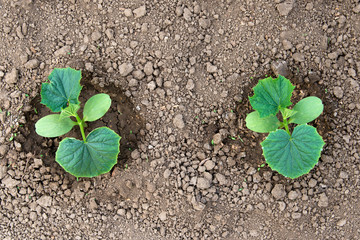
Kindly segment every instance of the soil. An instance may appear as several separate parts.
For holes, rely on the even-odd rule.
[[[359,0],[277,0],[239,1],[229,0],[207,1],[172,0],[132,1],[75,0],[65,1],[19,0],[2,0],[0,7],[0,239],[297,239],[360,239],[360,210],[359,117],[360,109],[359,74],[360,4]],[[79,130],[75,128],[67,135],[57,138],[42,138],[34,132],[34,123],[51,112],[40,103],[40,90],[53,68],[72,67],[82,71],[82,105],[95,93],[108,93],[113,102],[108,113],[98,121],[88,124],[86,132],[101,126],[110,127],[122,137],[118,163],[109,173],[93,178],[75,178],[63,170],[54,160],[57,147],[62,138],[70,136],[80,138]],[[267,135],[251,132],[245,125],[246,115],[252,111],[248,98],[259,79],[284,74],[296,86],[292,103],[308,96],[316,96],[322,99],[325,108],[321,116],[310,124],[316,127],[326,143],[318,164],[307,174],[296,179],[285,178],[267,167],[260,144]]]

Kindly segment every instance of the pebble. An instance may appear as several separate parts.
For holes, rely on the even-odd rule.
[[[28,61],[27,61],[24,66],[26,67],[24,68],[30,69],[34,69],[38,67],[40,63],[37,59],[32,59]]]
[[[129,80],[129,82],[128,86],[131,87],[137,87],[138,85],[138,81],[135,79],[133,78]]]
[[[314,188],[317,184],[317,180],[316,180],[312,178],[310,179],[308,184],[310,188]]]
[[[286,206],[285,202],[281,201],[278,202],[279,206],[279,210],[282,211],[284,211],[286,207]]]
[[[147,6],[144,5],[140,6],[141,7],[135,9],[134,11],[133,9],[133,12],[135,16],[135,18],[139,18],[145,16],[146,14],[146,7]]]
[[[153,63],[149,61],[145,64],[144,68],[144,72],[147,76],[152,75],[154,71],[153,67]]]
[[[4,179],[3,178],[2,182],[5,186],[6,187],[9,189],[14,187],[18,185],[19,183],[20,185],[20,181],[18,181],[10,177],[8,177]]]
[[[286,193],[284,185],[280,184],[276,184],[272,190],[271,193],[274,198],[278,200],[284,198],[286,195]]]
[[[190,90],[194,89],[195,85],[193,80],[191,79],[189,79],[185,87],[186,89]]]
[[[209,19],[201,18],[200,17],[199,22],[200,27],[204,28],[205,29],[209,28],[211,24],[211,21]]]
[[[39,167],[43,166],[43,162],[42,159],[35,158],[34,161],[34,168],[41,168]]]
[[[91,38],[94,42],[100,40],[102,35],[101,34],[99,31],[95,31],[91,34]]]
[[[205,166],[207,171],[208,171],[212,170],[215,166],[215,163],[211,160],[207,160],[204,165]]]
[[[215,133],[217,134],[213,135],[212,139],[214,144],[217,145],[221,143],[222,141],[222,137],[220,133]]]
[[[133,70],[133,65],[130,63],[124,63],[119,66],[119,71],[121,76],[125,77],[130,74]]]
[[[54,52],[54,55],[57,57],[61,56],[65,56],[67,54],[71,51],[71,47],[69,46],[64,46]]]
[[[295,4],[295,0],[285,0],[284,2],[277,5],[277,10],[278,10],[280,15],[282,16],[286,16],[290,13],[293,8]]]
[[[298,62],[304,62],[305,60],[305,58],[303,54],[301,53],[296,53],[294,54],[293,55],[293,59]]]
[[[167,217],[167,213],[164,211],[159,214],[159,219],[162,221],[166,221]]]
[[[360,13],[360,4],[357,5],[357,6],[353,8],[353,12],[358,13]]]
[[[169,169],[167,169],[165,170],[163,175],[165,179],[169,178],[171,174],[171,170]]]
[[[289,71],[288,66],[286,61],[282,60],[276,60],[271,63],[271,68],[275,75],[281,75],[285,77],[289,77],[291,72]]]
[[[5,75],[4,81],[9,84],[13,84],[17,83],[18,77],[18,70],[15,68],[12,69],[12,70]]]
[[[49,196],[44,195],[35,202],[40,205],[40,206],[45,208],[51,206],[52,202],[52,198]]]
[[[295,200],[298,196],[298,193],[295,191],[290,191],[288,194],[288,198],[291,200]]]
[[[321,207],[328,207],[328,198],[325,193],[321,193],[319,199],[318,206]]]
[[[285,51],[286,50],[290,50],[293,46],[291,42],[285,39],[285,40],[282,41],[282,43]]]
[[[142,80],[145,76],[144,72],[140,70],[134,70],[132,74],[134,78],[138,80]]]
[[[127,17],[129,17],[133,16],[132,10],[130,9],[125,9],[124,11],[124,15]]]
[[[207,64],[206,68],[208,73],[216,73],[218,71],[217,66],[213,65],[209,62],[207,62]]]
[[[9,146],[7,145],[0,145],[0,157],[6,156],[5,155],[8,151],[9,150]]]
[[[6,176],[7,172],[7,167],[2,165],[0,165],[0,180],[4,178]]]
[[[227,181],[224,175],[220,174],[221,173],[217,173],[216,172],[215,177],[221,186],[222,185],[226,185]]]
[[[295,212],[291,214],[291,217],[294,219],[299,219],[301,217],[301,213],[297,212]]]
[[[176,125],[174,126],[180,129],[184,128],[185,126],[185,124],[183,120],[183,116],[181,114],[177,114],[174,118],[173,120],[173,124]]]
[[[183,11],[183,16],[186,21],[191,21],[192,15],[191,11],[187,8],[186,7]]]
[[[337,222],[337,226],[341,227],[345,225],[347,221],[346,219],[342,219]]]
[[[114,39],[114,31],[111,29],[107,29],[105,32],[105,33],[109,40],[110,38],[110,40],[113,39]]]
[[[156,83],[153,81],[152,81],[148,83],[147,86],[150,91],[153,91],[156,87]]]
[[[198,178],[197,181],[196,186],[200,189],[206,189],[210,188],[211,184],[210,180],[202,177]]]
[[[335,97],[339,98],[339,99],[343,98],[344,93],[341,87],[337,86],[338,87],[334,87],[334,93]]]

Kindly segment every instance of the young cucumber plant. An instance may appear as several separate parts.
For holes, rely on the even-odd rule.
[[[289,80],[282,76],[277,77],[279,78],[274,79],[270,77],[260,80],[258,84],[254,87],[254,95],[250,98],[250,103],[255,111],[247,115],[246,120],[246,125],[250,130],[261,133],[270,133],[266,139],[261,143],[265,159],[270,168],[289,178],[297,178],[309,172],[317,163],[323,147],[325,143],[315,128],[305,124],[314,120],[322,113],[323,109],[322,101],[318,98],[313,96],[307,97],[298,102],[292,109],[287,108],[292,104],[291,98],[294,87]],[[298,124],[291,133],[289,128],[289,124]],[[276,116],[280,110],[282,117],[282,123]]]
[[[82,88],[80,84],[81,76],[81,72],[70,68],[55,68],[49,76],[50,83],[42,83],[41,92],[41,103],[47,106],[53,112],[60,112],[60,114],[54,114],[48,115],[38,120],[35,125],[36,133],[41,136],[46,137],[57,137],[67,133],[77,124],[81,130],[82,140],[71,138],[66,138],[61,141],[57,150],[55,160],[69,173],[77,177],[94,177],[109,172],[116,163],[119,152],[120,141],[121,137],[112,130],[106,127],[101,127],[91,131],[86,137],[84,129],[86,122],[94,121],[99,119],[107,112],[111,105],[111,100],[109,95],[103,93],[92,96],[84,105],[83,116],[82,120],[77,113],[80,108],[79,96]],[[73,122],[72,118],[77,120]]]

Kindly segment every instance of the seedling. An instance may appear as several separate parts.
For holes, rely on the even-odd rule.
[[[313,96],[307,97],[301,100],[291,109],[287,108],[292,104],[291,98],[294,87],[290,81],[284,77],[279,75],[276,79],[270,77],[260,80],[258,84],[254,87],[254,95],[249,98],[251,106],[256,110],[247,115],[246,120],[246,125],[250,130],[261,133],[270,133],[262,143],[263,154],[268,165],[274,170],[285,176],[293,179],[301,176],[309,172],[317,163],[324,145],[325,144],[322,138],[318,133],[315,127],[306,124],[316,119],[322,113],[323,109],[322,101],[318,98]],[[297,124],[291,134],[289,126],[291,124]],[[280,110],[282,117],[282,122],[278,119],[277,115]]]
[[[66,138],[61,141],[57,150],[55,160],[69,173],[77,177],[92,177],[109,172],[116,163],[119,150],[120,141],[121,137],[112,130],[106,127],[101,127],[91,131],[86,137],[84,129],[86,122],[95,121],[99,119],[107,112],[111,105],[111,100],[108,94],[101,93],[93,96],[85,103],[82,120],[77,113],[80,108],[79,96],[82,88],[80,84],[81,76],[81,72],[70,68],[55,68],[49,76],[50,82],[42,83],[41,94],[41,103],[47,106],[53,112],[60,112],[60,114],[52,114],[44,117],[37,121],[35,125],[37,134],[44,137],[57,137],[67,133],[77,124],[81,130],[82,140],[71,138]]]

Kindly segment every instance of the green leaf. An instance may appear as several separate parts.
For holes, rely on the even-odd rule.
[[[279,74],[279,78],[274,79],[270,77],[260,80],[258,84],[254,88],[254,95],[249,98],[251,105],[255,110],[259,112],[261,118],[266,117],[270,115],[276,115],[280,108],[285,108],[291,105],[291,101],[290,101],[293,89],[295,88],[288,79],[280,75]]]
[[[261,143],[266,161],[271,168],[276,171],[285,176],[293,179],[301,176],[309,172],[317,163],[323,147],[325,143],[314,127],[307,125],[298,125],[294,130],[291,137],[286,131],[282,129],[270,133],[268,137]]]
[[[81,75],[81,71],[78,71],[71,68],[55,68],[49,76],[50,83],[42,83],[41,94],[42,99],[41,103],[47,106],[51,111],[56,112],[60,112],[62,108],[66,108],[70,103],[79,104],[78,98],[80,94],[82,88],[80,84]]]
[[[291,109],[286,108],[284,109],[280,109],[283,117],[284,118],[286,119],[292,116],[296,113],[296,111]]]
[[[74,122],[69,118],[62,118],[61,119],[60,114],[52,114],[44,117],[37,121],[35,125],[35,130],[38,135],[45,137],[57,137],[62,135],[65,134],[71,130],[74,125],[76,125],[76,122]]]
[[[87,137],[86,142],[71,138],[67,138],[61,141],[57,151],[55,160],[69,173],[77,177],[94,177],[109,172],[116,163],[119,150],[120,141],[121,137],[109,128],[105,127],[101,127],[92,131]]]
[[[278,119],[275,115],[271,115],[267,117],[263,118],[260,118],[259,112],[255,111],[247,115],[246,120],[246,125],[250,130],[261,133],[265,133],[275,131],[280,125],[280,123]]]
[[[61,118],[64,118],[72,116],[76,116],[77,112],[80,108],[80,104],[76,104],[70,103],[69,106],[63,109],[62,109],[60,114]]]
[[[312,96],[305,98],[300,101],[294,106],[293,110],[295,110],[296,114],[292,116],[289,120],[289,123],[304,124],[312,121],[318,117],[323,111],[324,106],[323,105],[321,99],[318,98],[313,96]]]
[[[103,93],[92,96],[85,104],[83,114],[84,121],[94,121],[102,117],[109,109],[111,105],[111,100],[109,95]]]

